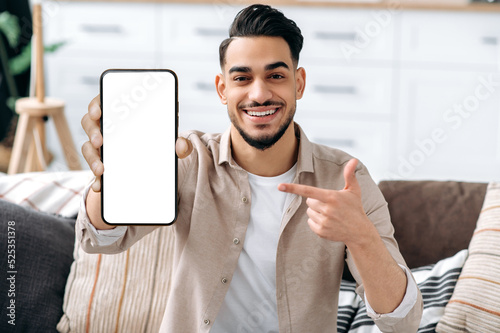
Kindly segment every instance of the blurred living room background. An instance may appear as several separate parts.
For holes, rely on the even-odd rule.
[[[277,7],[298,24],[305,38],[299,65],[305,68],[307,75],[306,94],[297,103],[296,120],[304,129],[310,140],[345,150],[365,163],[376,181],[391,179],[420,180],[424,179],[481,182],[500,179],[500,4],[496,1],[437,0],[433,1],[387,0],[276,0],[264,2]],[[214,78],[219,71],[218,46],[228,34],[228,27],[237,12],[251,2],[240,0],[140,1],[129,0],[117,1],[47,0],[42,2],[46,95],[65,101],[65,113],[77,151],[87,139],[80,122],[90,102],[99,92],[99,76],[107,68],[167,68],[175,71],[179,76],[180,132],[191,129],[209,132],[223,132],[229,124],[226,107],[220,103],[215,91]],[[0,171],[7,172],[17,122],[15,99],[29,95],[30,71],[30,42],[32,31],[31,3],[26,0],[1,0],[0,5],[0,48],[2,59],[0,79]],[[50,153],[48,171],[68,170],[52,119],[48,117],[46,123],[46,144]],[[81,166],[89,168],[81,155]]]

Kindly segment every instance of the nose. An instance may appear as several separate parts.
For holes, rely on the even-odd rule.
[[[271,99],[272,95],[272,92],[264,81],[259,79],[255,79],[251,85],[250,84],[248,95],[249,99],[260,104],[262,104],[267,101]]]

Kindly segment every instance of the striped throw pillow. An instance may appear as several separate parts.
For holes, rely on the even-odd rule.
[[[469,248],[469,254],[452,297],[445,309],[445,313],[438,325],[436,331],[449,333],[460,332],[500,332],[500,183],[492,183],[488,187],[483,206]]]
[[[170,280],[172,269],[174,234],[172,229],[168,227],[163,227],[155,230],[140,240],[125,252],[111,255],[99,254],[91,254],[84,252],[79,243],[75,242],[74,255],[75,259],[72,265],[66,286],[63,307],[64,313],[57,326],[58,332],[95,333],[93,332],[122,333],[138,332],[147,333],[158,332],[160,327],[166,305],[167,297],[170,287]]]
[[[453,256],[442,260],[435,264],[414,269],[412,269],[412,273],[422,294],[424,303],[424,308],[422,318],[417,333],[429,333],[433,332],[439,320],[444,313],[444,309],[453,292],[456,283],[467,256],[468,250],[462,250]],[[351,306],[339,303],[338,332],[361,333],[379,333],[381,332],[375,325],[373,321],[367,314],[365,304],[358,295],[357,298],[357,305]],[[355,316],[350,321],[348,318],[342,317],[340,313],[342,306],[345,309],[355,308]],[[348,283],[342,288],[340,295],[350,292],[354,294],[354,286]],[[346,294],[341,299],[348,299]]]

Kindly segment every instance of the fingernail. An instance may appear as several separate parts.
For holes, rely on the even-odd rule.
[[[179,146],[181,153],[186,153],[188,148],[188,146],[184,140],[181,140],[179,141],[180,147]]]
[[[284,185],[279,185],[278,189],[281,191],[285,191],[286,190],[286,186]]]

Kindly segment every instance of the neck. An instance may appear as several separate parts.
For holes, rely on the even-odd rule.
[[[294,123],[292,122],[282,137],[271,147],[264,150],[260,150],[249,145],[241,136],[235,127],[231,125],[231,134],[232,156],[238,165],[250,173],[265,177],[271,177],[280,175],[291,169],[296,162],[298,157],[298,141],[295,135]]]

